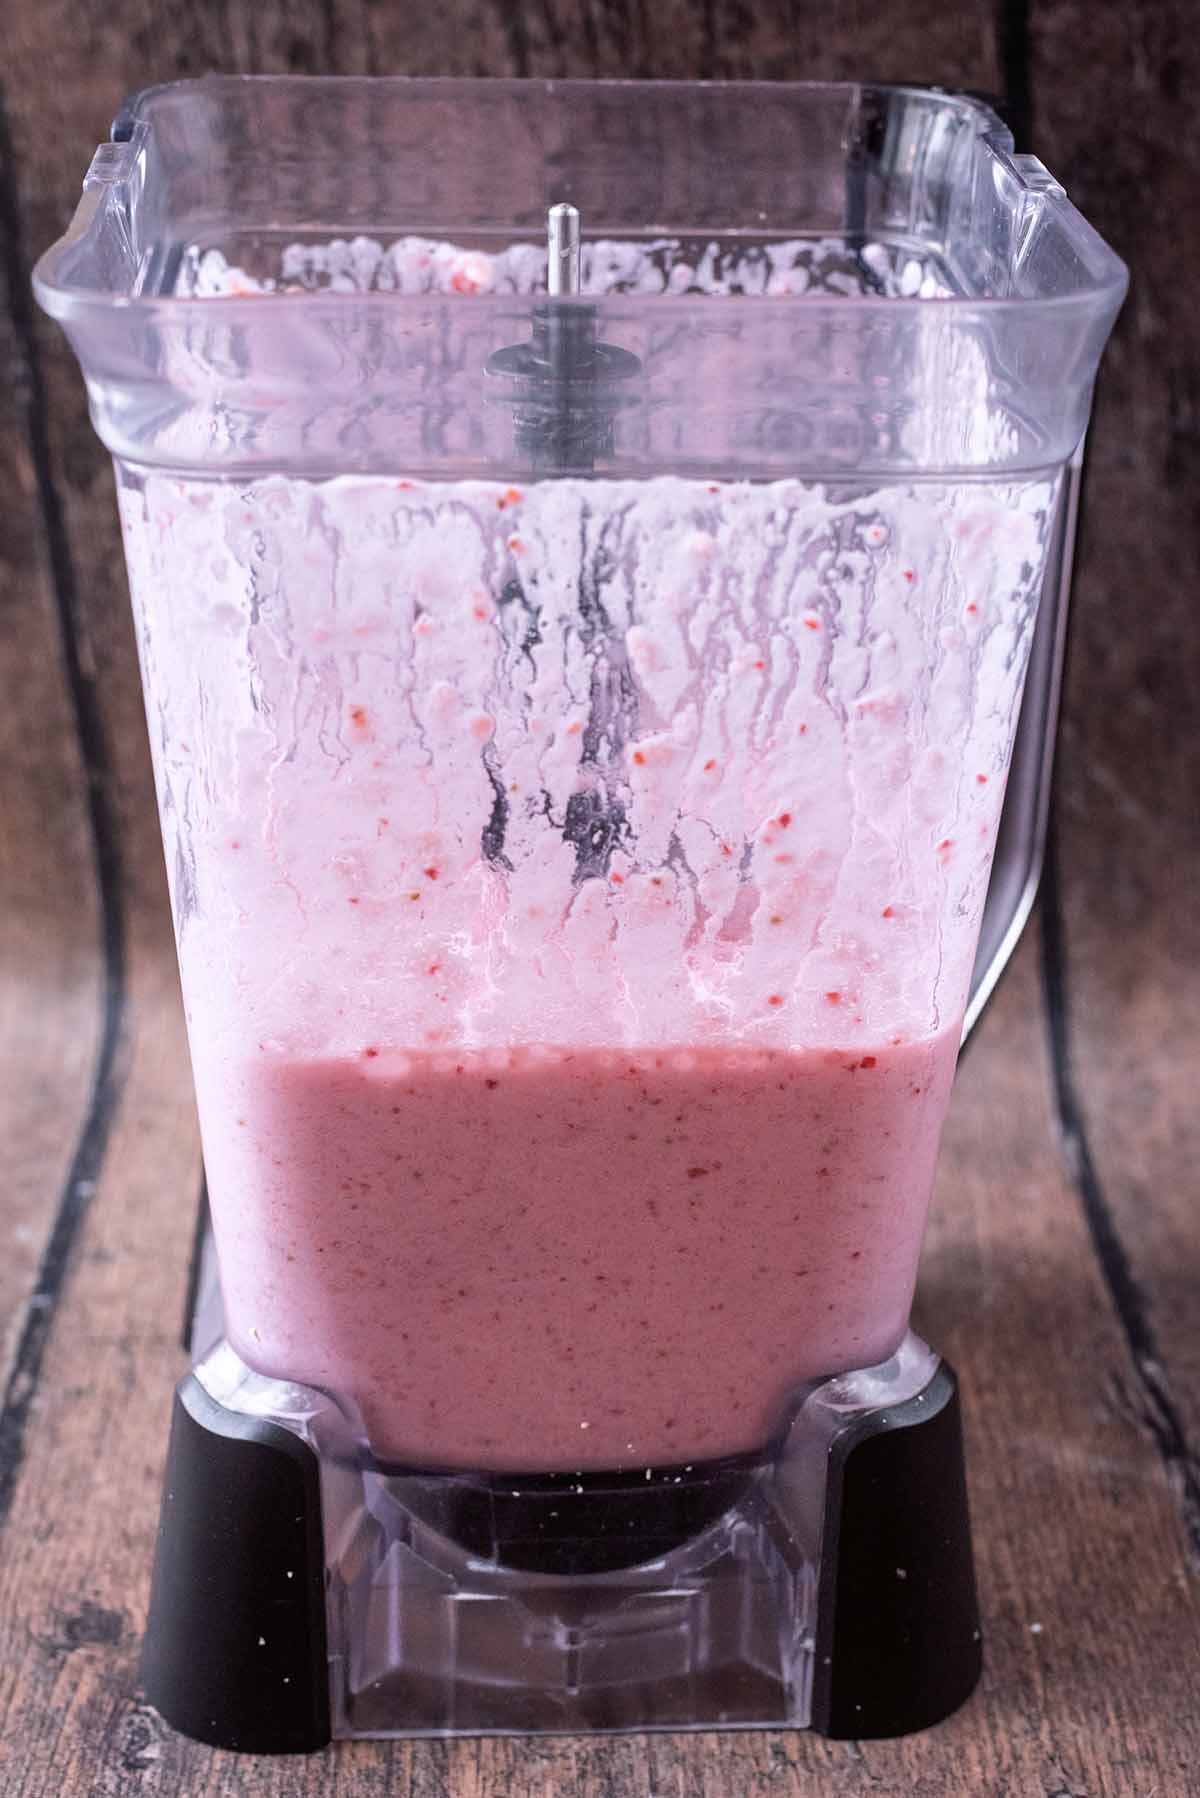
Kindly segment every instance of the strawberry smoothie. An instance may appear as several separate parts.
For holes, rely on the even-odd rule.
[[[605,1469],[724,1456],[760,1447],[777,1428],[797,1381],[886,1358],[905,1330],[937,1140],[958,1044],[952,1032],[936,1040],[859,1052],[713,1049],[651,1053],[527,1049],[447,1055],[366,1050],[357,1060],[264,1059],[246,1069],[232,1141],[220,1147],[221,1182],[255,1198],[225,1221],[223,1266],[234,1344],[249,1363],[359,1397],[375,1453],[426,1466]]]
[[[733,1454],[763,1444],[799,1382],[885,1357],[905,1328],[1000,804],[1052,494],[1049,486],[917,488],[838,500],[802,483],[548,482],[532,487],[365,478],[224,485],[150,477],[122,494],[208,1172],[231,1339],[252,1366],[331,1389],[358,1411],[373,1452],[392,1461],[488,1469],[618,1468]]]
[[[825,487],[801,480],[555,479],[523,484],[374,475],[212,481],[122,470],[122,508],[228,1329],[252,1366],[330,1389],[352,1408],[374,1453],[393,1462],[487,1470],[627,1468],[728,1455],[762,1445],[800,1382],[884,1358],[904,1333],[1058,490],[1050,478]],[[452,290],[467,264],[438,268]]]

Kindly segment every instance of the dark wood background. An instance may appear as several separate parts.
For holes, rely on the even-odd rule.
[[[2,15],[0,414],[0,1133],[4,1169],[0,1242],[0,1790],[5,1797],[345,1793],[687,1798],[1007,1794],[1019,1798],[1189,1798],[1200,1786],[1200,1244],[1196,1235],[1200,1046],[1198,755],[1200,607],[1200,37],[1193,0],[448,0],[430,6],[370,0],[11,0]],[[87,422],[82,386],[64,342],[29,301],[30,262],[68,220],[88,161],[122,95],[144,83],[209,70],[812,77],[869,74],[1007,92],[1023,147],[1034,148],[1133,267],[1133,290],[1102,372],[1090,456],[1050,873],[1039,918],[961,1070],[920,1291],[921,1322],[963,1373],[989,1664],[980,1696],[944,1728],[908,1742],[829,1745],[800,1734],[360,1745],[311,1760],[249,1763],[180,1742],[138,1702],[135,1670],[200,1167],[110,470]]]

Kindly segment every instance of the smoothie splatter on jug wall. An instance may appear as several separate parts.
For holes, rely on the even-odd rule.
[[[585,480],[423,482],[395,475],[212,481],[127,477],[122,502],[230,1337],[250,1364],[333,1390],[357,1405],[376,1454],[431,1466],[612,1468],[724,1455],[762,1445],[800,1381],[886,1357],[905,1329],[1057,493],[1053,481],[899,483],[838,491],[797,481]],[[474,280],[500,279],[473,251]]]

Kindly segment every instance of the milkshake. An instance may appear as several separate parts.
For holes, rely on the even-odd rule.
[[[255,1201],[224,1220],[223,1245],[233,1340],[245,1360],[357,1398],[376,1454],[425,1466],[609,1469],[720,1458],[759,1448],[773,1436],[799,1383],[833,1369],[875,1364],[892,1352],[905,1329],[940,1120],[954,1064],[955,1038],[943,1038],[864,1054],[817,1050],[553,1051],[389,1054],[328,1062],[265,1059],[239,1084],[236,1152],[226,1160]]]
[[[589,480],[427,482],[383,476],[214,482],[125,473],[122,503],[230,1339],[251,1366],[334,1392],[372,1453],[387,1463],[482,1470],[626,1469],[743,1454],[768,1442],[803,1382],[886,1358],[904,1333],[998,819],[1026,652],[1056,499],[1053,481],[912,484],[838,491],[797,481]]]

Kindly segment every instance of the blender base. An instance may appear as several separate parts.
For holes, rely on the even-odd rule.
[[[843,1738],[900,1735],[935,1724],[969,1697],[980,1672],[981,1644],[969,1531],[957,1381],[951,1369],[911,1334],[889,1363],[824,1381],[798,1400],[788,1432],[764,1457],[650,1474],[646,1517],[700,1525],[682,1541],[675,1526],[654,1558],[627,1565],[604,1531],[606,1504],[594,1485],[498,1492],[494,1476],[395,1472],[355,1454],[345,1416],[325,1395],[253,1374],[223,1343],[177,1389],[142,1674],[147,1697],[172,1727],[207,1743],[254,1752],[310,1751],[345,1737],[789,1726]],[[606,1511],[621,1542],[653,1545],[626,1478]],[[536,1553],[539,1531],[549,1533],[549,1553]]]

